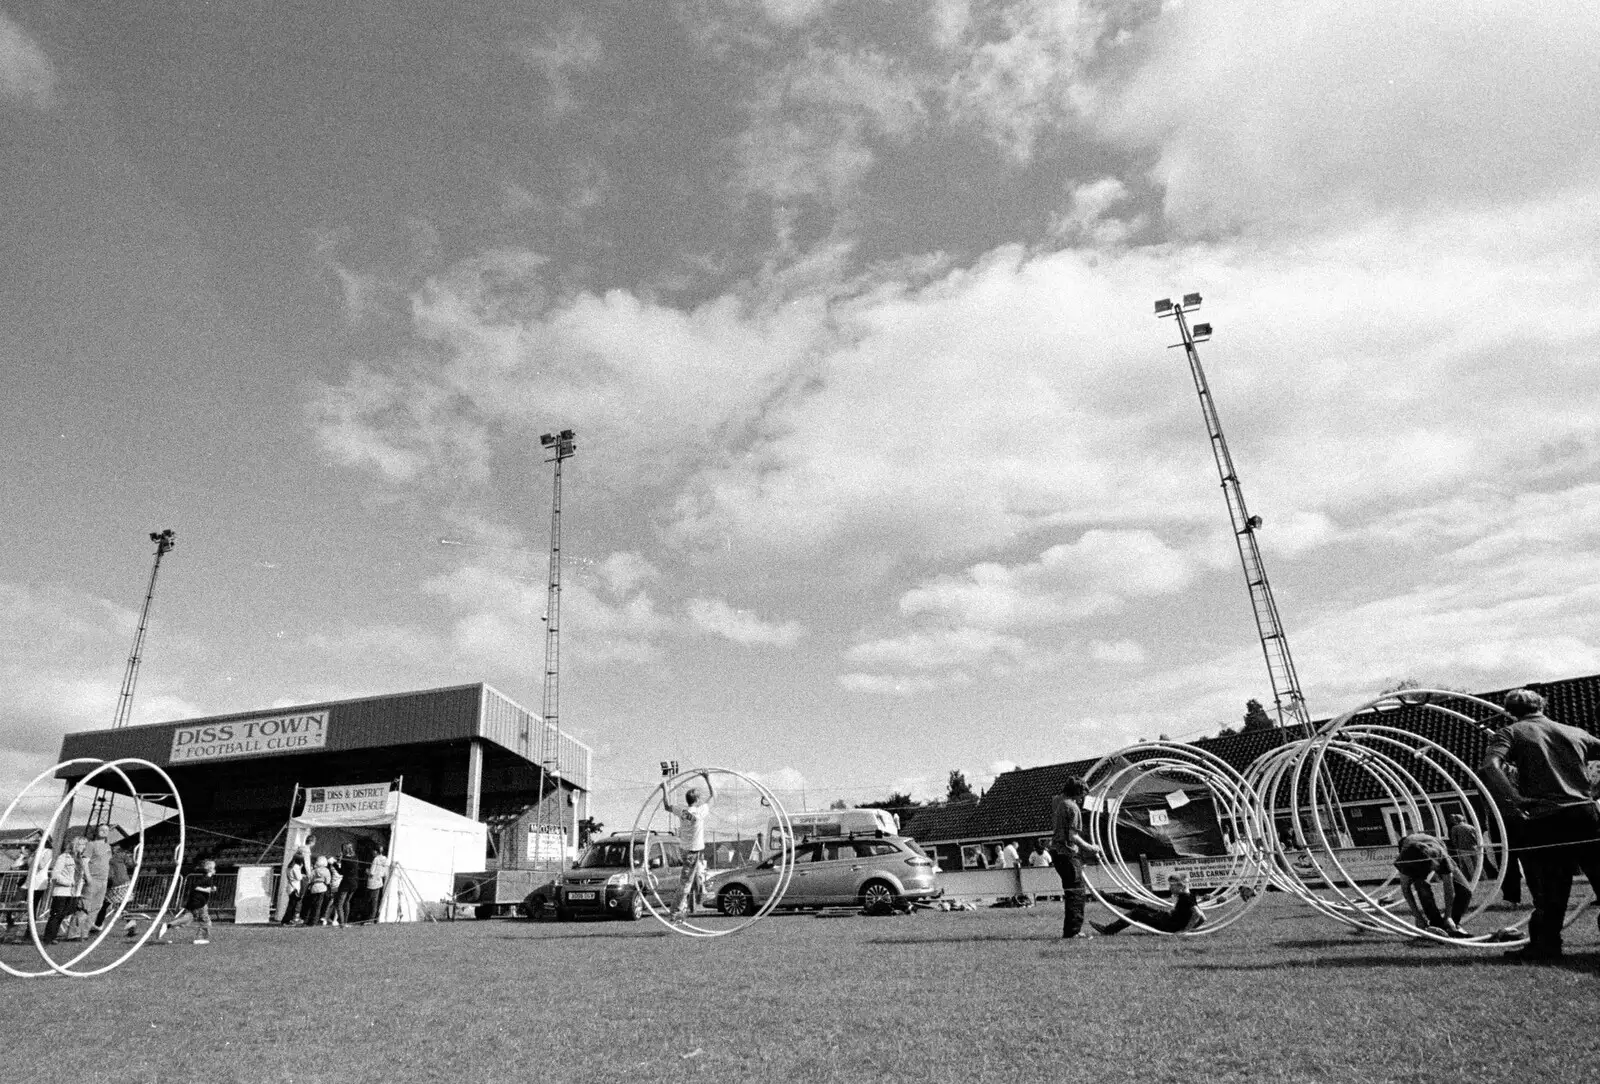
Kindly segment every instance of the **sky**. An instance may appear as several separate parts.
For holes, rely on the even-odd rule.
[[[573,428],[578,452],[564,465],[560,723],[595,749],[595,816],[628,824],[665,759],[750,773],[800,807],[942,793],[952,768],[984,787],[999,771],[1096,755],[1144,738],[1213,734],[1272,693],[1193,383],[1155,300],[1199,291],[1215,337],[1200,348],[1312,714],[1351,709],[1401,679],[1473,690],[1600,672],[1600,45],[1586,4],[1057,0],[663,0],[659,3],[187,0],[0,0],[0,365],[0,501],[12,526],[0,559],[0,795],[53,764],[64,732],[110,726],[153,557],[149,532],[171,528],[131,716],[136,724],[482,681],[540,709],[552,480],[538,435]]]

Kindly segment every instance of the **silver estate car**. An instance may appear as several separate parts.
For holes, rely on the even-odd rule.
[[[908,836],[874,836],[802,841],[794,850],[794,874],[779,907],[792,908],[857,905],[872,912],[909,908],[915,902],[935,899],[943,894],[934,861]],[[779,877],[779,855],[757,865],[713,874],[709,895],[714,893],[718,911],[734,918],[752,913],[768,899]]]

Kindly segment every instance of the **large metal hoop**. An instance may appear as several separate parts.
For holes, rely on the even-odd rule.
[[[794,867],[794,844],[792,827],[786,810],[772,791],[746,774],[727,768],[709,767],[680,772],[654,788],[641,806],[630,831],[630,841],[644,840],[643,848],[629,847],[630,873],[640,899],[651,916],[675,933],[698,938],[713,938],[740,932],[770,914],[780,903],[790,884]],[[780,853],[778,876],[771,894],[755,912],[743,921],[730,927],[715,929],[697,925],[686,918],[675,919],[659,897],[657,877],[650,871],[648,853],[652,838],[648,830],[658,811],[664,809],[664,798],[675,786],[696,776],[711,774],[728,775],[752,787],[761,797],[763,806],[770,807],[779,823]],[[644,858],[644,869],[639,867],[639,858]]]
[[[179,834],[174,853],[175,869],[158,913],[165,913],[182,878],[182,860],[186,844],[186,821],[181,798],[170,776],[156,764],[137,758],[124,758],[113,761],[101,761],[95,758],[74,758],[58,764],[37,776],[17,795],[0,816],[0,829],[5,828],[17,806],[41,782],[74,765],[95,764],[59,801],[46,825],[45,836],[53,836],[56,824],[84,788],[100,774],[110,772],[119,777],[130,795],[134,795],[141,841],[145,831],[144,802],[123,768],[150,770],[162,779],[175,805]],[[53,974],[81,978],[94,977],[115,969],[139,951],[154,933],[157,924],[152,922],[141,937],[110,962],[92,970],[75,970],[74,965],[94,951],[109,935],[127,908],[132,892],[126,895],[104,925],[100,933],[70,959],[62,963],[52,957],[43,943],[38,926],[38,917],[31,901],[31,887],[39,872],[42,849],[37,851],[29,868],[30,903],[28,911],[30,937],[47,969],[38,971],[23,971],[0,961],[0,970],[19,978],[47,977]],[[143,865],[144,847],[140,846],[128,884],[136,884]]]

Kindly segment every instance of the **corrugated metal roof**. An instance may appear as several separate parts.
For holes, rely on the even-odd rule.
[[[236,762],[256,758],[344,752],[355,750],[464,741],[476,737],[495,743],[513,754],[537,763],[540,751],[536,738],[543,721],[492,687],[481,683],[204,717],[130,727],[72,733],[64,736],[60,760],[84,757],[106,760],[135,757],[163,766]],[[559,740],[558,765],[564,779],[587,789],[589,747],[564,732]],[[69,769],[59,774],[69,779],[82,774]]]

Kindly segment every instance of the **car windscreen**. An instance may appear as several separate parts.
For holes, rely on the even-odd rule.
[[[574,868],[625,868],[629,866],[628,843],[624,841],[593,843],[586,851]],[[636,854],[642,862],[642,848],[635,848]]]

